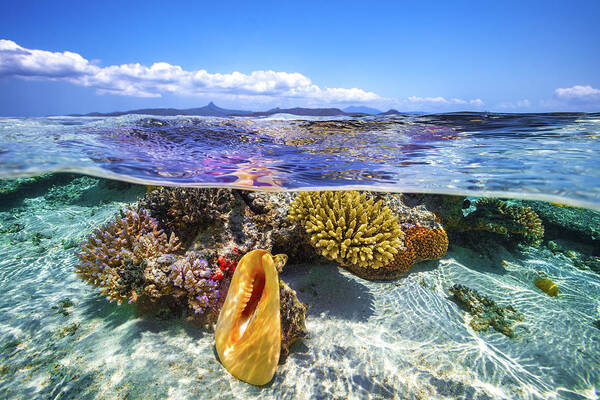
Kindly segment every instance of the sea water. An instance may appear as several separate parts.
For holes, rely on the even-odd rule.
[[[0,118],[0,273],[0,398],[194,399],[199,398],[324,398],[597,399],[600,391],[600,272],[600,114],[499,114],[465,113],[457,114],[346,118],[297,118],[280,114],[266,119],[127,116],[115,118],[58,117],[54,118]],[[311,337],[297,342],[269,385],[259,388],[240,382],[226,372],[215,355],[213,332],[181,319],[140,316],[133,305],[111,303],[75,276],[76,249],[85,236],[146,193],[146,185],[208,187],[269,191],[332,190],[353,189],[385,192],[466,195],[465,214],[483,197],[497,197],[517,206],[533,206],[547,226],[540,246],[510,245],[500,237],[474,242],[451,234],[449,251],[442,259],[416,264],[407,276],[386,282],[369,282],[327,263],[301,263],[286,266],[281,276],[309,307],[306,324]],[[512,339],[492,329],[476,332],[470,323],[472,316],[448,292],[455,283],[465,285],[503,305],[511,305],[522,315]],[[540,275],[550,277],[559,287],[559,296],[550,297],[533,284]]]

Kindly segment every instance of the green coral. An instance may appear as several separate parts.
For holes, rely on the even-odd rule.
[[[322,192],[305,192],[300,194],[290,206],[289,211],[289,218],[294,222],[301,224],[310,236],[310,241],[320,254],[329,259],[337,262],[343,266],[357,266],[363,268],[380,268],[392,261],[402,243],[403,235],[397,217],[393,215],[390,208],[383,205],[382,201],[375,202],[372,198],[367,199],[366,193],[360,194],[355,191],[324,191]]]

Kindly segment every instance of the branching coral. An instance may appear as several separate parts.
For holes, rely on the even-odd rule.
[[[309,235],[312,244],[320,254],[345,266],[356,266],[362,268],[378,269],[391,261],[401,245],[402,233],[397,219],[387,206],[383,206],[381,201],[376,202],[372,199],[367,199],[366,194],[361,195],[355,191],[341,191],[335,192],[326,191],[322,192],[302,192],[289,207],[289,218],[293,221],[301,224]]]
[[[157,221],[149,215],[146,210],[141,209],[137,211],[125,210],[111,222],[100,228],[96,228],[80,246],[80,251],[75,253],[80,262],[75,266],[75,271],[82,279],[98,289],[106,296],[109,301],[115,301],[120,304],[124,300],[135,301],[137,296],[136,289],[143,282],[143,271],[146,259],[166,253],[172,253],[178,250],[180,245],[177,238],[173,234],[168,238],[163,231],[158,229]]]
[[[392,279],[396,278],[405,274],[412,268],[415,263],[425,260],[434,260],[442,257],[446,254],[449,244],[447,235],[444,229],[440,227],[432,229],[419,226],[414,226],[404,230],[404,248],[400,248],[392,261],[381,268],[377,269],[364,269],[352,267],[347,268],[351,271],[364,278],[373,280]]]
[[[218,280],[212,279],[215,273],[206,260],[196,257],[193,255],[178,260],[172,266],[172,271],[170,278],[175,286],[185,290],[187,293],[189,306],[197,314],[202,314],[206,312],[218,310],[220,300],[221,300]]]
[[[159,225],[169,234],[174,232],[186,245],[193,239],[202,225],[212,222],[230,209],[233,197],[230,190],[224,189],[205,189],[164,187],[148,192],[140,201],[140,206],[149,210],[150,214],[159,221]]]
[[[462,230],[483,230],[499,234],[506,235],[532,245],[538,245],[541,241],[544,235],[544,227],[541,220],[535,211],[528,207],[512,205],[507,205],[504,201],[493,198],[482,198],[475,203],[476,209],[465,218],[463,225]]]

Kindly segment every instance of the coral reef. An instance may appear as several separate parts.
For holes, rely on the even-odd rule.
[[[558,206],[554,204],[542,201],[526,201],[524,200],[519,203],[530,208],[536,212],[543,222],[546,232],[547,239],[565,239],[569,240],[575,238],[580,242],[592,245],[596,256],[600,256],[600,211],[582,208]]]
[[[419,226],[414,226],[405,231],[406,240],[414,250],[415,258],[416,256],[415,263],[424,260],[434,260],[443,257],[447,252],[449,243],[447,235],[444,229],[440,227],[439,228],[431,229]]]
[[[142,208],[137,211],[125,210],[111,222],[100,228],[96,228],[86,241],[80,244],[80,251],[75,253],[80,262],[75,267],[75,271],[82,279],[98,289],[106,296],[109,301],[116,301],[119,305],[123,300],[135,301],[137,297],[137,291],[143,281],[143,268],[148,258],[177,251],[180,245],[177,238],[172,233],[169,239],[163,231],[158,229],[157,221],[149,215],[147,211]]]
[[[470,230],[481,230],[508,236],[509,238],[532,245],[536,246],[540,244],[544,235],[544,227],[540,218],[531,208],[523,206],[509,205],[505,202],[501,200],[493,198],[482,198],[475,203],[476,210],[465,217],[459,229],[463,231]]]
[[[140,207],[148,210],[152,216],[158,220],[160,226],[168,234],[175,233],[186,247],[190,244],[202,226],[219,219],[231,209],[232,195],[231,190],[225,189],[209,189],[160,187],[162,188],[149,191],[139,202]]]
[[[323,192],[308,192],[300,193],[294,202],[290,204],[289,215],[290,220],[301,224],[310,236],[311,243],[321,255],[343,266],[355,266],[374,269],[380,268],[391,261],[401,245],[402,233],[397,218],[392,213],[389,207],[385,206],[382,201],[375,202],[364,193],[362,195],[355,191],[341,191],[337,192],[325,191]]]
[[[491,326],[497,331],[511,338],[514,337],[514,333],[513,326],[515,322],[522,321],[523,316],[519,313],[511,306],[498,306],[495,301],[486,296],[481,295],[474,290],[462,285],[456,284],[448,289],[457,302],[465,307],[472,316],[470,326],[476,331],[485,331]]]
[[[223,277],[223,274],[220,275],[221,279],[216,279],[217,277],[206,260],[196,257],[193,255],[178,260],[172,264],[172,272],[169,277],[175,286],[187,291],[188,305],[196,314],[202,314],[209,311],[217,312],[220,299],[219,282]]]
[[[468,208],[469,203],[465,196],[457,196],[434,194],[425,194],[407,193],[401,195],[403,204],[407,207],[415,209],[421,207],[436,215],[441,224],[447,229],[459,229],[462,224],[464,218],[463,209]],[[416,225],[427,226],[419,222],[415,221]]]
[[[539,245],[544,237],[544,224],[535,209],[528,206],[536,202],[519,202],[509,205],[505,201],[494,198],[481,198],[474,203],[463,196],[456,196],[421,194],[403,194],[402,199],[405,204],[413,208],[423,206],[436,214],[445,228],[458,239],[464,242],[464,234],[473,231],[479,232],[484,231],[504,236],[516,242],[534,246]]]
[[[354,266],[345,267],[350,271],[365,279],[374,280],[383,280],[394,279],[406,274],[412,268],[415,263],[426,260],[435,260],[441,258],[446,254],[448,247],[448,237],[445,231],[442,227],[431,229],[419,226],[414,226],[404,230],[404,247],[399,249],[393,260],[382,268],[373,269],[358,268]]]

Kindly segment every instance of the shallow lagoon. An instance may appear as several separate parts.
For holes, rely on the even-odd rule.
[[[486,240],[479,245],[451,238],[448,252],[441,260],[418,263],[407,276],[388,282],[369,282],[331,264],[313,263],[286,265],[281,276],[309,307],[306,323],[311,338],[295,342],[287,359],[278,366],[274,380],[262,389],[240,382],[227,373],[215,357],[213,333],[181,318],[163,319],[138,315],[134,305],[110,303],[73,274],[76,245],[95,227],[113,218],[116,212],[145,193],[144,187],[85,177],[52,177],[26,185],[2,200],[0,236],[0,317],[1,323],[0,393],[6,398],[256,398],[427,398],[508,399],[597,398],[600,384],[600,326],[600,276],[580,263],[580,259],[593,260],[594,249],[576,238],[550,240],[556,232],[546,229],[546,238],[540,247],[510,246],[503,241]],[[475,332],[470,325],[471,315],[447,291],[453,284],[464,284],[502,305],[512,304],[524,319],[514,325],[513,339],[493,330]],[[560,290],[559,297],[550,297],[532,284],[541,273],[553,278]]]

